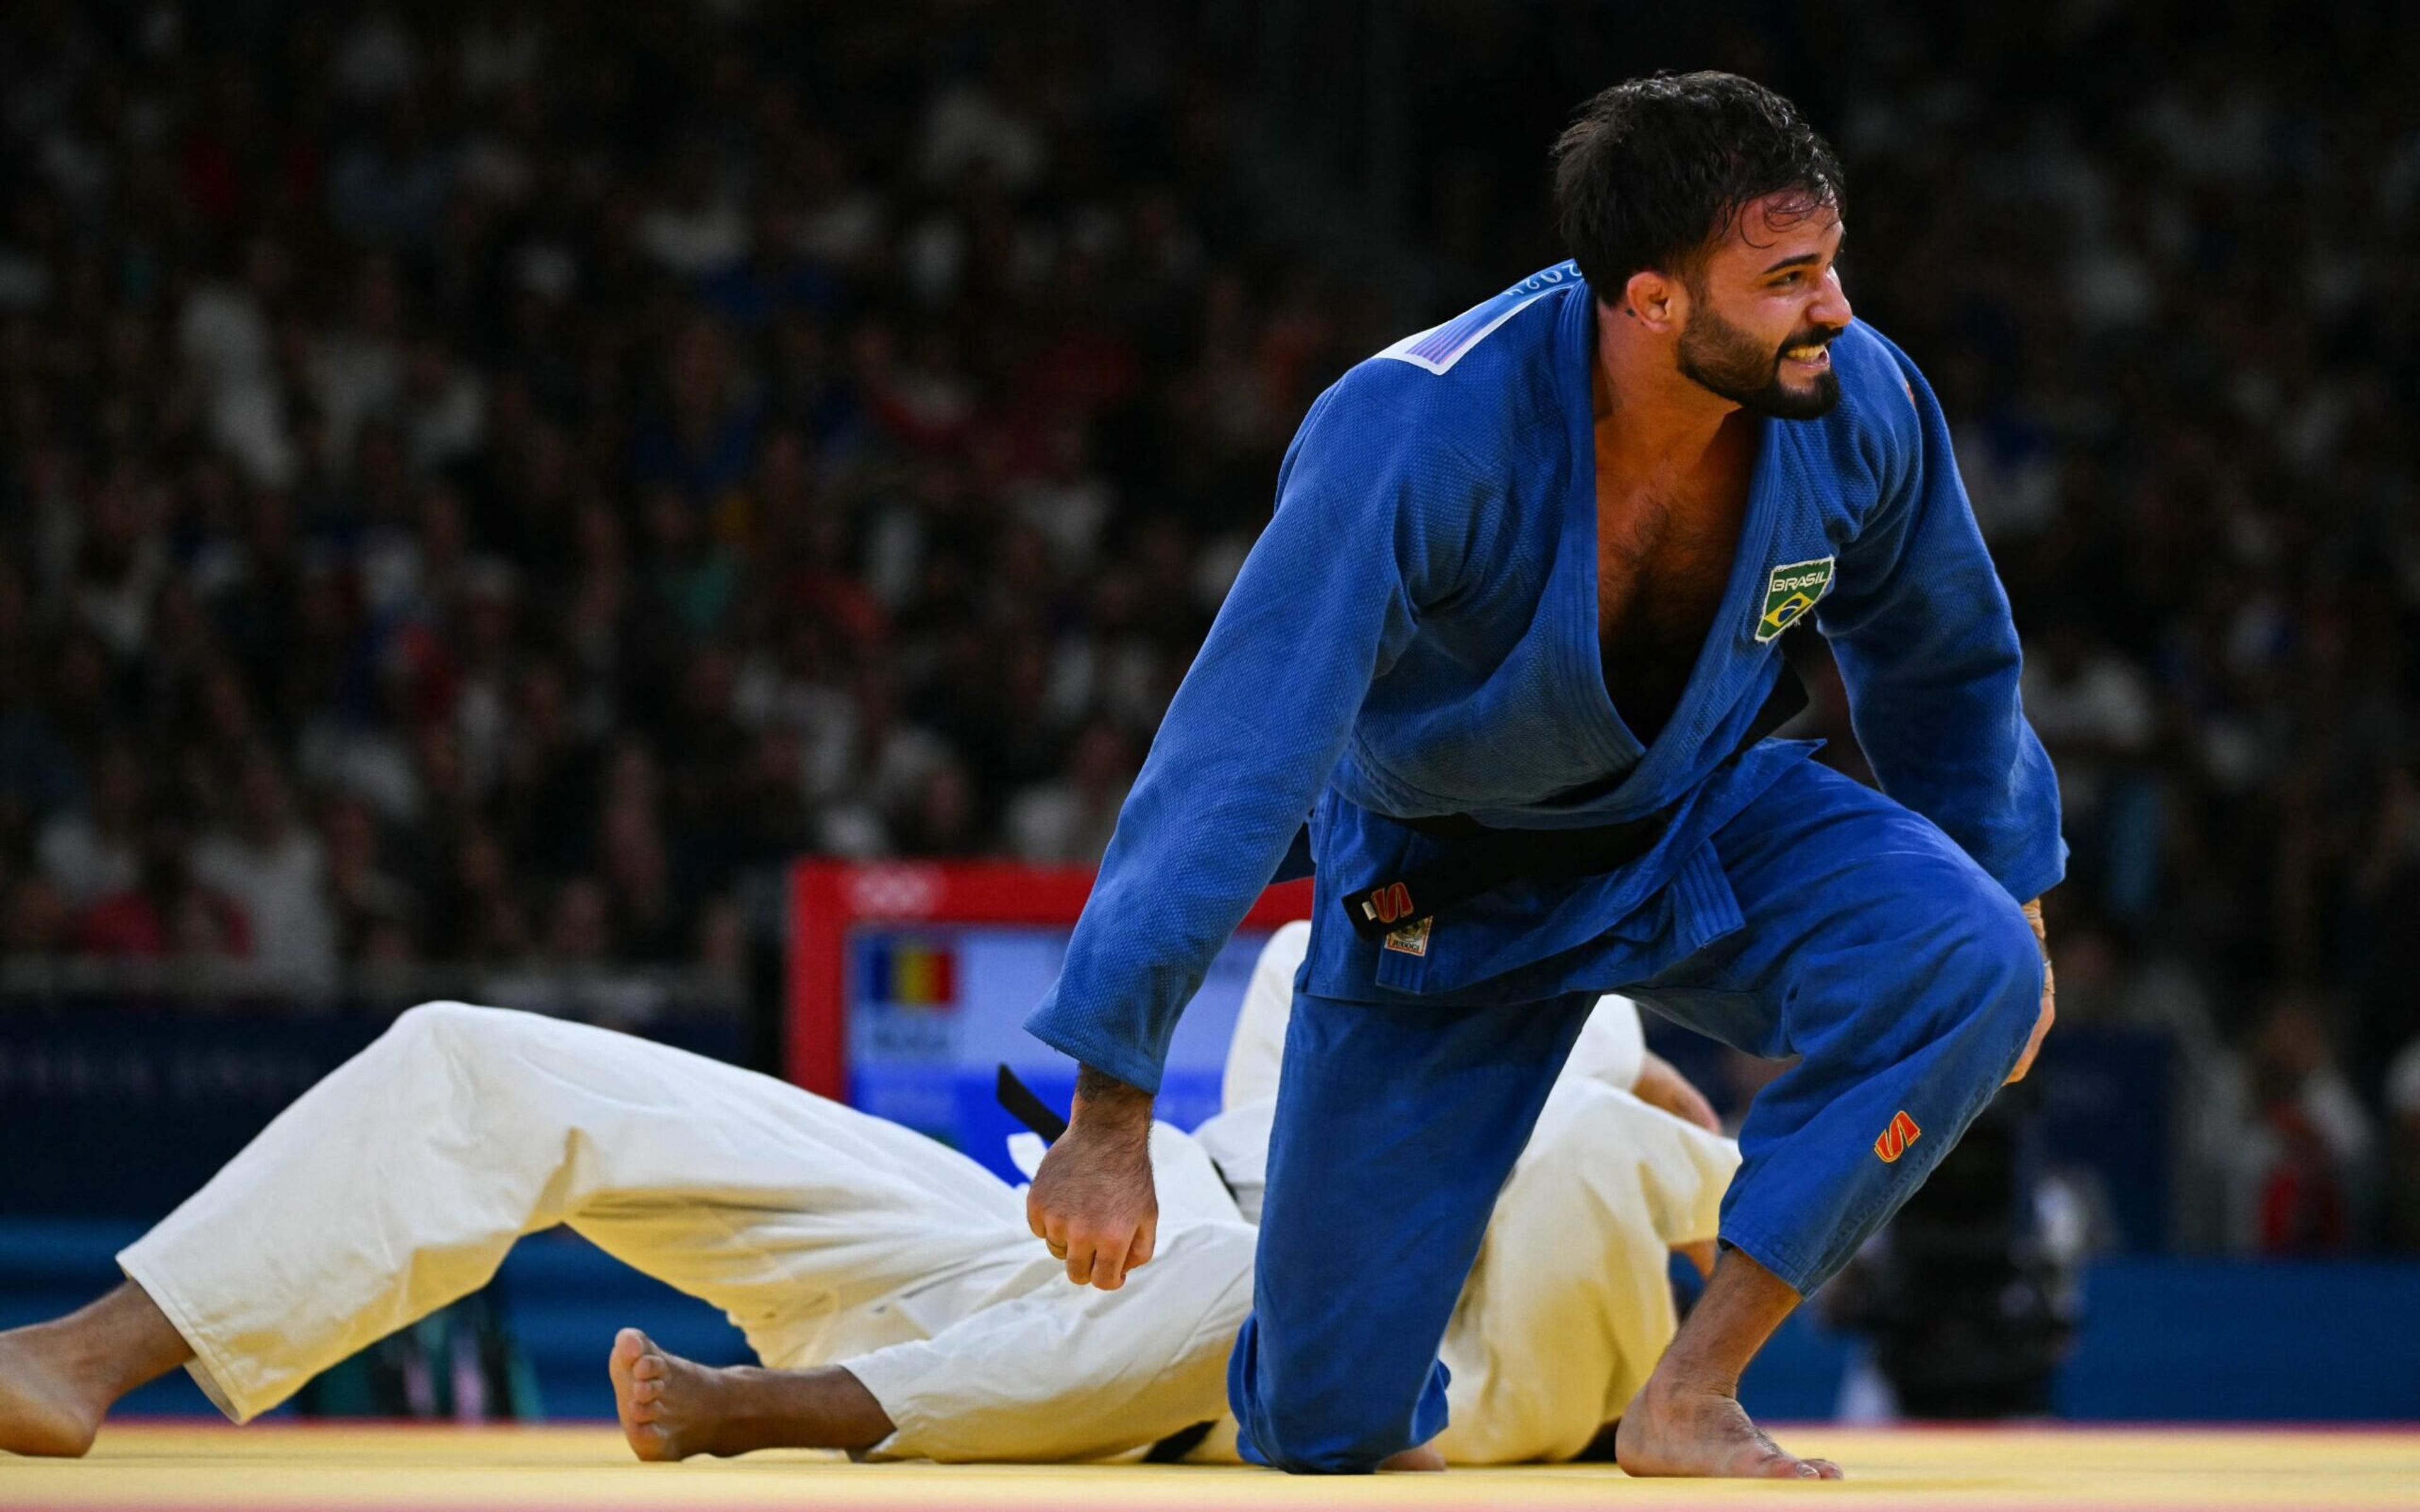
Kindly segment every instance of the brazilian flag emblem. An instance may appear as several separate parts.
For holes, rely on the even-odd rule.
[[[1770,642],[1804,616],[1827,593],[1832,583],[1836,558],[1828,557],[1773,567],[1755,632],[1756,642]]]

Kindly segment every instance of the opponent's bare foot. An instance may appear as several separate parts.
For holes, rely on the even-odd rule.
[[[193,1351],[147,1292],[129,1279],[92,1303],[60,1319],[0,1333],[0,1453],[77,1458],[87,1452],[108,1410],[125,1394],[193,1358]]]
[[[1823,1459],[1802,1459],[1782,1450],[1749,1419],[1734,1396],[1711,1390],[1659,1389],[1652,1381],[1628,1406],[1616,1431],[1616,1457],[1623,1471],[1634,1476],[1701,1476],[1748,1478],[1842,1479],[1844,1474],[1837,1464]]]
[[[81,1384],[61,1360],[47,1331],[55,1333],[56,1325],[39,1325],[0,1333],[0,1450],[18,1455],[77,1458],[88,1452],[109,1403],[107,1395]]]
[[[716,1371],[663,1350],[639,1330],[626,1327],[619,1332],[608,1362],[620,1424],[630,1447],[642,1461],[675,1461],[698,1453],[713,1452],[707,1441],[722,1415]]]
[[[708,1366],[679,1357],[658,1346],[638,1329],[619,1332],[608,1363],[621,1425],[628,1443],[641,1460],[667,1461],[700,1454],[729,1456],[768,1448],[833,1448],[856,1452],[871,1448],[896,1431],[882,1406],[852,1373],[840,1366],[772,1371],[752,1365]]]
[[[1443,1454],[1432,1444],[1423,1444],[1396,1453],[1381,1461],[1376,1469],[1383,1471],[1441,1472],[1448,1467]]]

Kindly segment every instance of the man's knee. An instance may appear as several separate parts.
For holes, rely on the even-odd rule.
[[[1253,1445],[1268,1465],[1294,1474],[1351,1474],[1374,1473],[1387,1458],[1412,1446],[1399,1421],[1388,1425],[1350,1422],[1352,1415],[1324,1404],[1313,1413],[1273,1413],[1254,1431]]]
[[[1236,1410],[1251,1457],[1294,1474],[1371,1473],[1390,1457],[1435,1436],[1445,1427],[1442,1367],[1432,1364],[1416,1382],[1392,1382],[1365,1375],[1348,1381],[1344,1371],[1314,1370],[1319,1379],[1295,1381],[1270,1379],[1259,1359],[1258,1319],[1247,1319],[1231,1367],[1231,1404]]]
[[[495,1016],[498,1011],[480,1008],[458,1001],[433,1000],[418,1004],[398,1014],[385,1036],[399,1041],[423,1045],[451,1043],[479,1037],[487,1021]]]
[[[2025,1042],[2039,1015],[2043,968],[2042,950],[2020,905],[1994,885],[1978,887],[1953,919],[1947,976],[1955,990],[1943,997],[1954,1015],[1951,1032],[1979,1033],[1996,1042],[2006,1041],[2011,1059]]]
[[[439,1000],[421,1003],[400,1013],[374,1047],[387,1056],[427,1064],[469,1075],[494,1063],[523,1015],[512,1011],[480,1007],[457,1001]]]

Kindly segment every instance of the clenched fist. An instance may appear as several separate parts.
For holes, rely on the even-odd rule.
[[[1123,1286],[1126,1273],[1153,1257],[1157,1212],[1149,1147],[1153,1096],[1087,1066],[1079,1073],[1068,1131],[1049,1148],[1028,1193],[1029,1227],[1065,1265],[1069,1280],[1112,1291]]]

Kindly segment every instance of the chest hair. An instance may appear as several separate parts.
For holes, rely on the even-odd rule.
[[[1599,527],[1600,653],[1608,693],[1635,733],[1648,741],[1669,721],[1722,602],[1737,547],[1744,500],[1732,504],[1719,490],[1714,497],[1680,500],[1654,491],[1637,493]]]

